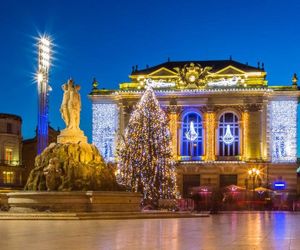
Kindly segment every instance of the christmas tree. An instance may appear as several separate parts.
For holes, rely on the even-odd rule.
[[[141,192],[143,196],[142,206],[150,205],[154,208],[158,208],[158,199],[173,199],[175,196],[175,167],[172,158],[172,154],[170,144],[170,135],[167,118],[160,106],[153,90],[149,86],[146,90],[131,116],[123,138],[120,142],[118,150],[118,165],[119,171],[118,179],[120,183],[129,188],[134,192]]]

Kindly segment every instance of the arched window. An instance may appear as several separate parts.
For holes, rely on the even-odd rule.
[[[223,114],[222,114],[219,120],[218,135],[218,146],[219,156],[235,156],[239,155],[239,124],[237,115],[231,112],[227,112]]]
[[[202,121],[201,117],[198,113],[194,112],[189,112],[183,116],[183,122],[181,138],[181,156],[187,156],[193,159],[200,159],[200,156],[204,155],[203,154],[203,147],[202,143],[203,141],[203,137],[202,132],[203,134],[202,125]]]

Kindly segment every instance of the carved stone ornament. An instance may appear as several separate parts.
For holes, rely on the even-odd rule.
[[[252,104],[247,104],[245,108],[245,110],[250,111],[248,112],[253,112],[262,111],[263,109],[263,104],[258,103],[254,103]]]
[[[178,115],[181,111],[182,113],[182,107],[180,106],[175,105],[177,104],[171,104],[172,102],[171,103],[170,101],[170,105],[166,106],[166,111],[164,111],[168,114],[173,113],[177,113]]]
[[[205,85],[206,81],[205,77],[211,69],[211,67],[208,67],[202,68],[200,64],[192,63],[188,64],[187,64],[182,68],[176,68],[174,69],[178,72],[179,78],[178,83],[179,87],[186,88],[197,88]]]

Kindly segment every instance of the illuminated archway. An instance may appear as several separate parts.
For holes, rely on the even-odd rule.
[[[231,112],[223,112],[219,119],[218,134],[218,155],[221,156],[235,156],[239,155],[240,151],[240,134],[239,119],[237,115],[235,113]]]
[[[182,119],[181,145],[181,156],[188,156],[192,158],[193,159],[199,159],[203,154],[203,128],[201,115],[198,113],[193,111],[185,114]]]

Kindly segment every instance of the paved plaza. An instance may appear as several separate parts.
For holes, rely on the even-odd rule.
[[[4,220],[0,221],[0,250],[12,249],[25,250],[30,249],[34,250],[53,249],[90,249],[127,249],[131,250],[138,249],[166,249],[170,250],[183,249],[220,249],[224,250],[243,249],[300,249],[300,213],[278,212],[269,213],[265,212],[258,213],[255,212],[251,213],[231,213],[215,215],[210,217],[196,218],[152,219],[110,220],[86,220],[82,221],[78,220],[73,221],[35,220]]]

